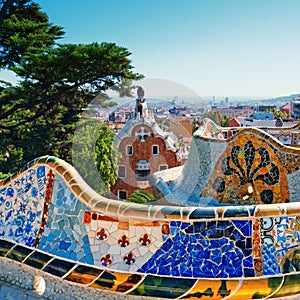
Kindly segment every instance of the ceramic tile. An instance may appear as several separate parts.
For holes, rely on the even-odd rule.
[[[241,131],[223,144],[219,157],[210,158],[215,164],[214,172],[210,172],[207,157],[201,162],[209,173],[202,197],[211,194],[208,203],[218,203],[225,206],[200,208],[195,206],[182,208],[171,206],[149,207],[136,204],[129,209],[128,203],[120,203],[96,195],[75,177],[71,166],[55,158],[44,158],[31,163],[9,181],[2,182],[0,189],[0,255],[26,264],[72,281],[96,287],[131,293],[135,295],[158,296],[157,287],[161,288],[159,296],[188,298],[204,296],[241,298],[245,290],[251,297],[264,298],[275,292],[280,296],[296,292],[298,288],[297,277],[300,270],[300,205],[288,203],[291,199],[298,200],[299,182],[299,150],[277,145],[273,138],[251,128],[247,136]],[[213,136],[216,128],[210,123],[206,134]],[[205,280],[213,283],[204,288]],[[254,191],[249,194],[249,185]],[[198,138],[204,144],[203,137]],[[237,288],[237,281],[242,282]]]

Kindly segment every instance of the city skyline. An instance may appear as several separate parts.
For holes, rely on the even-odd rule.
[[[269,1],[240,1],[236,0],[222,1],[199,1],[193,0],[183,3],[179,1],[160,1],[143,2],[135,0],[129,2],[113,0],[108,2],[91,0],[83,4],[80,0],[69,1],[53,0],[38,0],[36,1],[47,14],[51,23],[63,26],[66,33],[60,43],[71,43],[114,42],[129,49],[135,70],[149,78],[160,78],[177,82],[186,86],[202,97],[242,97],[269,98],[300,93],[298,79],[300,75],[300,69],[296,67],[300,62],[300,43],[298,37],[300,22],[297,14],[300,8],[300,2],[296,0],[286,2],[277,0]],[[11,76],[2,74],[6,79]]]

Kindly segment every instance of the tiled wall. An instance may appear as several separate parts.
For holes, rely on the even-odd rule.
[[[46,173],[49,172],[49,168],[44,166],[37,166],[37,167],[29,169],[19,175],[8,186],[0,188],[0,237],[6,239],[11,239],[15,241],[29,246],[33,246],[37,239],[43,222],[44,201],[47,193],[47,178]]]
[[[170,192],[166,197],[169,202],[180,205],[211,206],[228,205],[245,205],[264,204],[285,203],[299,201],[300,185],[299,175],[300,163],[300,148],[284,145],[267,132],[257,128],[236,128],[234,134],[225,139],[223,134],[226,130],[219,127],[210,120],[206,120],[203,126],[195,133],[188,160],[184,167],[183,174]],[[278,134],[280,130],[286,134],[296,135],[295,131],[300,133],[300,124],[290,129],[284,128],[278,129],[274,128],[268,130]]]
[[[61,160],[51,157],[44,157],[27,165],[21,173],[2,183],[1,194],[0,255],[18,261],[67,280],[103,289],[124,293],[157,297],[189,299],[197,299],[201,296],[208,296],[212,299],[220,299],[228,295],[230,299],[241,299],[242,295],[249,297],[263,298],[270,295],[279,296],[298,293],[300,289],[300,203],[284,203],[209,207],[149,206],[110,200],[100,196],[90,189],[71,166]],[[274,156],[270,162],[277,166]],[[254,149],[259,147],[252,141]],[[240,139],[242,145],[246,144]]]

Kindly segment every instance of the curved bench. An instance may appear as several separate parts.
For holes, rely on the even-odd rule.
[[[206,296],[212,299],[243,299],[280,297],[300,293],[300,203],[296,201],[297,195],[290,197],[293,184],[295,194],[298,188],[299,150],[283,145],[259,129],[244,129],[228,140],[217,140],[199,135],[195,135],[192,153],[205,153],[201,147],[209,144],[210,156],[212,147],[224,145],[217,158],[213,155],[209,163],[216,172],[211,171],[196,189],[198,199],[211,192],[220,205],[207,207],[191,206],[145,205],[116,201],[100,196],[89,187],[72,166],[57,158],[45,156],[30,162],[19,173],[0,183],[0,255],[20,262],[70,281],[80,283],[95,288],[106,289],[120,293],[177,299],[198,299]],[[255,152],[254,158],[246,158],[254,163],[256,158],[269,156],[270,160],[261,173],[256,171],[257,181],[267,182],[269,186],[277,186],[277,170],[286,172],[284,177],[279,174],[279,184],[283,178],[287,179],[289,198],[282,201],[275,195],[271,204],[263,204],[260,191],[254,204],[229,203],[224,195],[231,176],[240,177],[235,173],[243,174],[237,163],[242,157],[237,154],[237,150]],[[190,157],[174,190],[189,181],[196,170],[186,171],[192,166],[197,170],[197,166]],[[248,175],[259,166],[259,162],[254,166],[243,172]],[[260,176],[269,172],[275,179]],[[274,161],[271,151],[277,154],[278,161]],[[282,159],[286,161],[285,166],[280,158],[280,150],[284,154]],[[259,150],[263,145],[268,152]],[[225,182],[225,186],[218,177],[222,177]],[[261,146],[257,145],[256,139],[260,140]],[[244,135],[253,136],[245,140]],[[290,157],[294,159],[291,164]],[[233,166],[237,168],[234,173]]]

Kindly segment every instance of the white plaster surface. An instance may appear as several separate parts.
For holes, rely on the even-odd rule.
[[[166,197],[167,201],[179,205],[206,206],[212,204],[211,199],[206,199],[206,202],[200,198],[201,193],[215,167],[215,165],[221,154],[225,151],[227,144],[225,143],[211,143],[198,139],[194,138],[190,150],[188,159],[183,168],[182,172],[179,176],[171,192]],[[165,171],[171,173],[173,169],[170,169]]]

